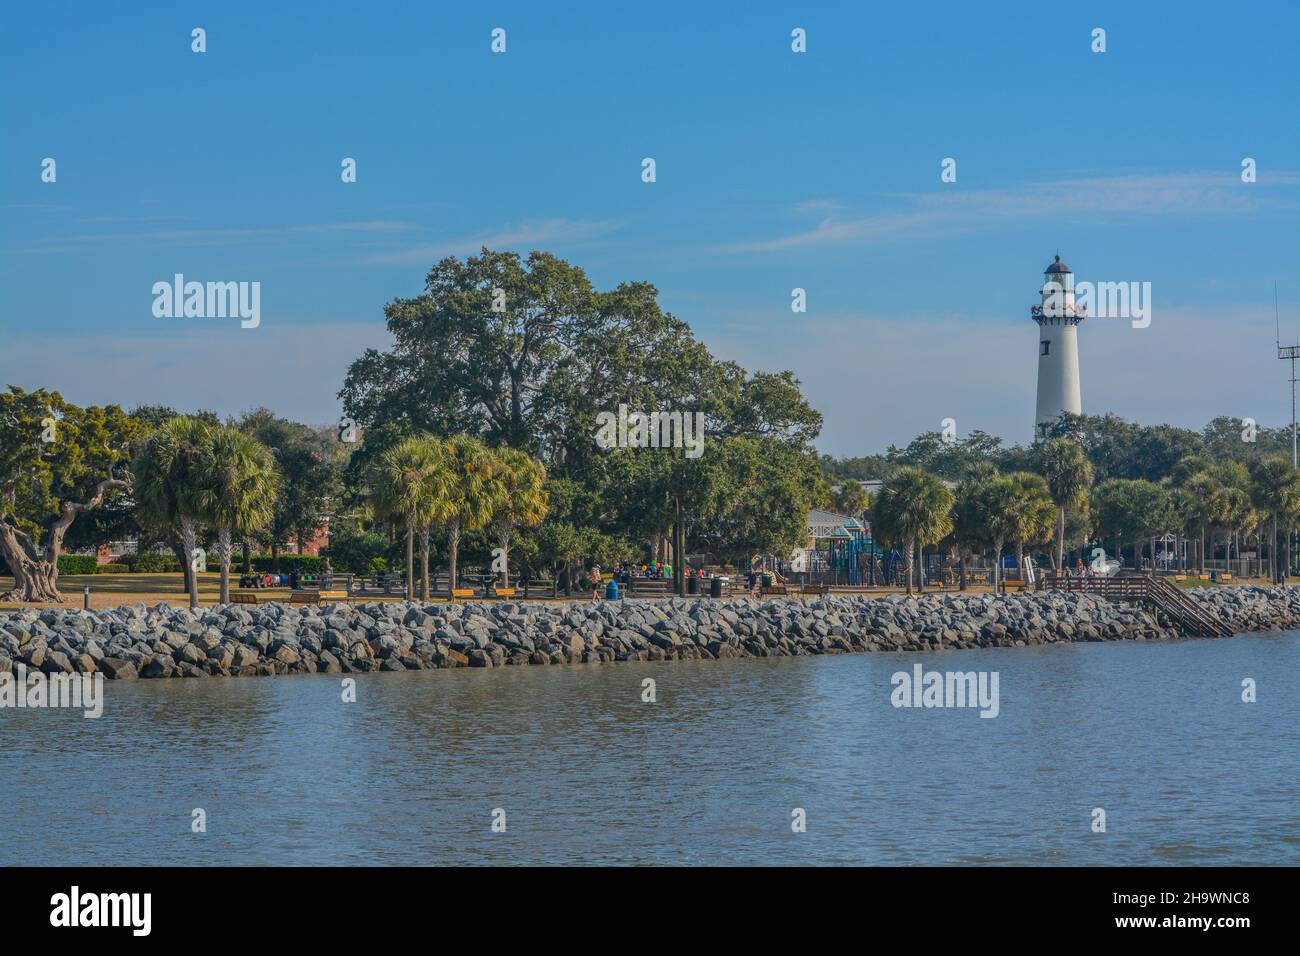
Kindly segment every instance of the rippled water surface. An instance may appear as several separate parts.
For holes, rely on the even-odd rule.
[[[96,721],[65,711],[0,710],[0,864],[527,864],[531,863],[894,864],[926,863],[1153,864],[1300,863],[1300,635],[1284,634],[1155,644],[1119,643],[924,654],[869,654],[794,659],[535,667],[358,675],[356,703],[342,703],[339,676],[149,681],[106,685],[105,714]],[[998,671],[1002,704],[997,719],[980,719],[975,711],[893,709],[890,676],[919,662],[928,669]],[[1241,703],[1241,681],[1250,676],[1258,683],[1258,703]],[[1099,806],[1107,812],[1107,833],[1090,832],[1091,812]],[[207,833],[191,833],[191,811],[206,810]],[[791,810],[806,810],[807,833],[791,832]],[[656,680],[658,703],[642,703],[642,680]],[[493,808],[505,809],[507,830],[491,832]]]

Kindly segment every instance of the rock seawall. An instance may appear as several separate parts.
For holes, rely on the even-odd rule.
[[[561,604],[496,602],[463,604],[227,605],[197,609],[137,605],[94,612],[60,608],[0,612],[0,672],[11,671],[19,662],[46,672],[101,672],[111,679],[337,673],[439,668],[809,655],[873,651],[921,651],[949,648],[1024,646],[1056,642],[1165,639],[1182,636],[1164,616],[1134,605],[1112,603],[1088,595],[1045,592],[1004,595],[926,594],[918,599],[833,596],[818,600],[783,599],[714,601],[708,598]],[[1188,590],[1237,632],[1300,627],[1300,588],[1243,587]]]

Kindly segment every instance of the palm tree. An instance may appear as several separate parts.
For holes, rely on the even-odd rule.
[[[1256,506],[1268,513],[1271,521],[1270,536],[1270,568],[1274,582],[1279,581],[1278,542],[1279,516],[1289,520],[1300,507],[1300,474],[1283,456],[1264,458],[1251,468],[1251,497]]]
[[[1204,577],[1207,528],[1212,526],[1218,515],[1219,510],[1220,484],[1209,471],[1201,471],[1191,475],[1182,486],[1182,495],[1183,517],[1188,529],[1199,532],[1198,556],[1198,576]]]
[[[1009,477],[1015,482],[1021,503],[1013,537],[1016,553],[1017,567],[1020,571],[1020,580],[1025,582],[1025,545],[1037,546],[1051,540],[1054,530],[1063,538],[1063,512],[1053,499],[1046,481],[1042,476],[1029,472],[1014,472]]]
[[[899,469],[881,488],[872,509],[873,525],[885,539],[901,540],[904,545],[904,557],[907,568],[906,592],[912,594],[913,556],[918,549],[937,542],[953,531],[951,512],[954,500],[953,493],[940,479],[917,468],[908,466]]]
[[[493,474],[493,481],[496,487],[492,496],[494,506],[488,524],[495,531],[501,551],[503,574],[503,587],[509,587],[509,573],[508,566],[510,538],[516,527],[536,525],[546,517],[549,509],[549,496],[545,488],[546,474],[544,466],[523,452],[515,449],[503,448],[494,453],[496,467]]]
[[[414,556],[414,536],[417,528],[424,528],[433,522],[435,505],[441,498],[440,475],[446,475],[442,443],[428,435],[416,435],[405,438],[382,453],[372,476],[371,491],[376,512],[403,521],[406,529],[406,599],[415,599]],[[427,549],[423,596],[427,599]]]
[[[229,582],[234,533],[249,534],[268,524],[273,519],[275,502],[280,489],[280,476],[269,448],[250,435],[231,425],[224,425],[211,430],[209,453],[205,456],[203,482],[197,504],[204,521],[216,529],[218,558],[220,562],[220,603],[228,603],[230,598]]]
[[[1063,571],[1066,508],[1079,508],[1086,514],[1088,492],[1093,480],[1093,469],[1084,451],[1078,443],[1068,439],[1056,438],[1042,443],[1038,450],[1036,463],[1038,472],[1045,478],[1050,495],[1057,508],[1056,526],[1055,571]]]
[[[444,445],[449,473],[443,507],[444,519],[441,523],[447,528],[449,551],[449,589],[454,591],[457,585],[457,568],[459,544],[462,532],[485,527],[493,516],[501,489],[493,480],[495,466],[493,456],[480,440],[466,435],[457,435],[446,441]]]
[[[146,521],[179,536],[181,547],[186,559],[182,564],[190,608],[198,606],[197,575],[192,563],[195,559],[198,526],[202,512],[202,500],[207,469],[206,461],[211,452],[212,429],[201,420],[187,416],[178,416],[163,423],[143,444],[133,464],[137,505]]]
[[[1020,513],[1025,504],[1023,488],[1015,479],[1006,475],[997,475],[984,482],[980,490],[978,507],[986,539],[992,543],[994,551],[994,570],[993,585],[995,594],[1002,590],[1001,558],[1007,540],[1015,540],[1020,531]]]

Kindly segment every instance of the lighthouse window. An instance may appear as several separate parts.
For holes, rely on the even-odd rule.
[[[1049,355],[1050,345],[1050,341],[1044,341],[1040,342],[1041,348],[1040,354],[1043,356]]]

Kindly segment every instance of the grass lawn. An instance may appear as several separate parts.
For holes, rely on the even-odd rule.
[[[83,588],[90,587],[90,608],[102,608],[126,605],[167,603],[180,606],[188,603],[181,573],[117,573],[93,575],[61,575],[58,584],[66,600],[64,607],[81,607],[83,602]],[[219,590],[219,574],[206,572],[199,575],[199,602],[203,605],[217,604]],[[1189,577],[1186,581],[1174,582],[1181,588],[1267,584],[1266,580],[1236,578],[1229,583]],[[256,590],[261,602],[289,601],[290,589],[283,587]],[[862,587],[860,592],[872,596],[898,594],[902,590],[879,587]],[[552,601],[546,590],[537,590],[529,595],[529,601]],[[60,605],[35,605],[0,602],[0,610],[10,610],[24,607]],[[365,596],[363,601],[401,601],[401,596]],[[12,577],[0,576],[0,594],[12,587]],[[956,588],[926,587],[925,593],[956,593]],[[990,593],[990,586],[971,586],[966,594]],[[560,601],[589,599],[585,592],[569,598],[561,596]],[[239,575],[232,573],[232,590],[237,589]],[[1300,579],[1291,578],[1287,584],[1298,583]],[[434,602],[446,600],[438,597]],[[522,599],[522,592],[515,599]]]
[[[95,608],[137,604],[154,604],[162,602],[181,605],[188,602],[184,586],[183,574],[175,573],[125,573],[86,575],[60,575],[58,585],[66,600],[64,606],[82,606],[84,588],[91,587],[90,606]],[[219,573],[199,573],[199,599],[201,604],[216,604],[219,591]],[[261,590],[268,598],[273,595],[288,601],[289,588]],[[0,576],[0,594],[9,589],[13,582],[13,578]],[[6,603],[0,605],[4,609],[39,605]],[[238,575],[232,573],[232,589],[238,586]]]
[[[89,604],[92,609],[128,605],[165,603],[180,606],[188,606],[183,577],[179,572],[165,573],[122,573],[87,575],[60,575],[58,585],[65,598],[63,606],[47,602],[39,604],[0,603],[0,610],[47,606],[82,607],[84,598],[83,589],[89,587],[91,591]],[[215,572],[205,572],[198,575],[200,605],[212,605],[218,602],[220,575]],[[291,592],[288,587],[255,589],[260,602],[288,601]],[[399,602],[402,596],[367,595],[356,599],[368,602]],[[0,594],[13,587],[13,578],[0,575]],[[549,593],[535,590],[529,595],[529,601],[550,600]],[[231,571],[231,590],[238,590],[239,574]],[[433,598],[430,603],[441,603],[445,598]],[[515,598],[522,598],[522,590]]]

